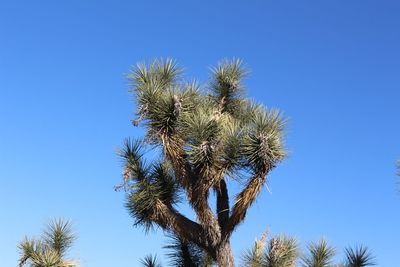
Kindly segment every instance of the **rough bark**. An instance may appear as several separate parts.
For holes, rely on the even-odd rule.
[[[227,240],[220,244],[216,249],[216,257],[215,259],[219,267],[233,267],[235,266],[234,261],[234,259],[231,247],[229,241]]]
[[[227,222],[226,226],[224,229],[223,238],[229,238],[237,226],[239,224],[243,221],[246,215],[248,209],[256,199],[264,184],[266,179],[267,171],[268,170],[264,170],[254,175],[247,185],[240,194],[236,197],[236,202],[232,210],[232,214]]]
[[[186,155],[182,148],[181,144],[172,141],[170,137],[164,136],[163,138],[164,147],[167,158],[171,161],[174,171],[178,180],[186,192],[188,199],[196,214],[200,222],[209,241],[213,246],[220,242],[221,234],[220,228],[216,219],[207,202],[209,185],[206,186],[202,181],[198,183],[200,181],[199,177],[195,176],[190,166],[185,159]]]
[[[173,231],[180,239],[185,240],[192,242],[209,253],[212,252],[211,246],[208,241],[204,236],[204,231],[202,226],[195,222],[187,218],[172,208],[166,205],[160,201],[157,201],[154,212],[153,216],[153,220],[163,229],[167,231]]]
[[[187,156],[183,150],[183,145],[173,141],[170,137],[162,136],[164,151],[167,157],[172,164],[176,177],[178,181],[186,191],[189,197],[191,194],[191,168],[186,159]]]
[[[193,191],[192,199],[190,200],[192,205],[193,206],[199,221],[202,226],[203,226],[210,243],[214,246],[220,242],[221,238],[221,232],[220,227],[214,213],[211,209],[208,202],[208,191],[201,183],[197,183],[194,188]]]
[[[218,222],[220,226],[222,231],[226,224],[229,218],[229,197],[226,183],[224,179],[220,180],[219,185],[216,189],[217,197],[217,208]]]

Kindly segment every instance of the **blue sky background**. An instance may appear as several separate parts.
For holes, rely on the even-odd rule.
[[[11,1],[1,0],[0,7],[0,266],[16,266],[18,257],[16,246],[25,235],[39,234],[42,227],[50,218],[62,216],[73,220],[79,238],[70,255],[80,260],[83,266],[138,266],[138,259],[151,252],[158,253],[162,260],[163,235],[157,231],[146,236],[141,228],[132,228],[132,220],[123,207],[123,194],[114,192],[113,188],[121,179],[120,163],[114,152],[126,136],[138,136],[142,132],[129,124],[135,110],[125,75],[136,62],[159,57],[174,57],[186,70],[187,77],[207,81],[210,67],[224,57],[241,57],[251,70],[251,75],[246,81],[249,96],[271,107],[280,108],[289,119],[286,141],[290,157],[274,171],[270,178],[271,195],[266,189],[250,211],[246,221],[232,237],[236,257],[269,227],[272,233],[286,233],[296,235],[304,243],[324,236],[341,252],[346,245],[364,244],[373,249],[380,266],[397,266],[400,249],[400,193],[396,193],[395,159],[400,159],[400,2],[386,0],[220,1]]]

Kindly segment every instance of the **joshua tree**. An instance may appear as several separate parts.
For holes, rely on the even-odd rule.
[[[161,265],[157,262],[157,258],[156,256],[148,255],[141,260],[141,262],[142,266],[147,267],[161,267]]]
[[[248,267],[294,267],[299,256],[299,252],[298,243],[296,239],[285,236],[284,235],[271,238],[267,244],[267,248],[264,248],[266,243],[267,233],[265,233],[260,240],[255,242],[255,244],[252,249],[246,252],[243,257],[243,266]]]
[[[375,260],[368,248],[361,246],[354,248],[346,248],[345,250],[346,258],[344,266],[347,267],[363,267],[376,265]]]
[[[236,60],[223,62],[213,69],[211,80],[203,89],[195,83],[187,83],[181,77],[182,72],[172,60],[155,60],[149,65],[138,65],[129,76],[136,102],[137,117],[133,122],[134,126],[143,125],[146,133],[144,138],[135,140],[127,139],[119,153],[123,161],[123,183],[117,188],[125,188],[127,195],[126,205],[136,224],[143,226],[148,230],[157,225],[168,233],[172,233],[185,243],[194,245],[206,253],[220,266],[228,267],[235,266],[230,244],[231,235],[244,220],[247,212],[256,199],[267,180],[267,175],[286,155],[282,144],[284,121],[277,110],[270,110],[245,98],[245,90],[243,82],[246,72],[240,61]],[[175,204],[184,198],[195,212],[197,218],[191,219],[179,212]],[[231,205],[229,201],[228,185],[235,181],[244,186]],[[160,154],[151,153],[152,162],[146,161],[144,155],[145,147],[152,147]],[[216,211],[212,210],[209,204],[209,194],[213,191],[216,195]]]
[[[334,248],[328,245],[328,243],[323,239],[316,243],[311,242],[308,246],[309,254],[303,257],[302,260],[302,266],[305,267],[329,267],[333,266],[332,262],[336,252]]]
[[[260,240],[255,241],[254,246],[243,254],[243,263],[242,265],[246,267],[262,267],[263,262],[264,250],[267,237],[268,237],[269,229],[267,229],[262,236]]]
[[[20,253],[19,266],[21,267],[25,265],[32,267],[70,267],[75,266],[75,264],[64,259],[66,253],[71,246],[75,238],[74,234],[71,231],[71,226],[70,222],[66,222],[60,219],[51,222],[47,227],[40,239],[33,239],[25,238],[18,246]]]

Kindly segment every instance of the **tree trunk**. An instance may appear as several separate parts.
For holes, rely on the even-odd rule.
[[[229,241],[227,241],[222,243],[217,247],[216,252],[216,260],[218,264],[219,267],[234,267],[234,259]]]

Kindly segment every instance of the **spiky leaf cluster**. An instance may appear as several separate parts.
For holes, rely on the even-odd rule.
[[[18,248],[20,252],[19,266],[21,267],[25,265],[32,267],[63,267],[65,262],[64,259],[65,254],[72,245],[75,237],[71,230],[71,223],[61,219],[57,219],[50,223],[40,239],[32,239],[26,238],[19,244]]]
[[[207,254],[201,249],[192,242],[185,241],[174,235],[172,235],[168,244],[163,247],[169,251],[166,255],[170,260],[170,266],[183,267],[203,267],[212,266],[209,262],[210,260]]]
[[[247,74],[247,70],[243,66],[241,60],[235,59],[233,60],[225,60],[220,63],[217,67],[212,69],[213,75],[213,79],[211,83],[212,98],[218,106],[219,105],[222,112],[227,112],[231,114],[235,114],[240,103],[242,101],[245,94],[245,89],[242,83],[242,81]]]
[[[161,264],[159,264],[156,256],[150,255],[148,255],[141,259],[140,262],[143,267],[161,267]]]
[[[268,245],[268,249],[264,256],[264,266],[269,267],[294,267],[298,256],[299,256],[299,252],[298,243],[296,239],[291,237],[283,236],[279,236],[271,239]]]
[[[262,267],[263,265],[264,250],[265,244],[266,235],[264,235],[261,239],[261,240],[256,241],[253,247],[245,252],[242,257],[243,265],[245,267]]]
[[[354,248],[350,248],[350,247],[345,249],[346,260],[345,267],[363,267],[376,265],[374,256],[370,252],[367,247],[362,246],[358,246]]]
[[[239,60],[225,61],[213,70],[213,75],[209,92],[201,93],[196,84],[181,82],[181,71],[172,60],[156,60],[148,66],[140,64],[130,75],[136,97],[138,118],[135,122],[143,121],[147,129],[147,140],[165,146],[166,138],[171,137],[173,141],[183,144],[191,158],[192,162],[198,167],[212,165],[218,168],[222,163],[223,159],[237,159],[227,163],[231,166],[244,162],[260,167],[264,164],[271,166],[283,159],[285,154],[282,144],[283,121],[278,111],[270,111],[260,106],[255,105],[244,98],[244,87],[242,82],[246,72]],[[243,157],[239,157],[243,151]]]
[[[169,266],[180,267],[211,267],[213,263],[212,259],[201,249],[191,242],[185,241],[174,235],[170,235],[168,244],[163,247],[169,251],[166,253],[166,257],[169,258]],[[163,266],[158,262],[157,256],[148,255],[140,260],[141,265],[145,267],[159,267]]]
[[[299,249],[297,239],[281,235],[274,237],[269,240],[266,248],[265,248],[266,237],[264,236],[261,240],[256,242],[252,249],[246,252],[243,257],[243,265],[247,267],[294,267],[296,262],[299,255]]]
[[[302,266],[305,267],[331,267],[332,265],[333,258],[335,254],[336,253],[334,248],[328,245],[327,241],[323,239],[322,239],[317,243],[310,242],[308,246],[309,254],[303,257],[302,262]]]
[[[250,127],[249,133],[245,136],[243,148],[243,153],[246,158],[249,165],[256,171],[263,168],[272,169],[275,163],[280,161],[285,157],[285,153],[282,147],[282,135],[284,123],[278,111],[271,111],[269,112],[256,112]]]
[[[267,241],[268,229],[259,241],[256,241],[254,245],[250,250],[246,251],[242,258],[242,266],[247,267],[291,267],[296,266],[296,262],[301,258],[301,266],[306,267],[363,267],[376,265],[375,258],[367,247],[363,246],[357,246],[353,248],[349,247],[345,249],[345,258],[344,263],[338,264],[333,264],[333,258],[335,254],[335,249],[332,247],[323,239],[316,243],[311,242],[307,247],[306,254],[300,254],[299,246],[297,241],[295,238],[284,236],[280,236],[274,237]],[[266,243],[267,243],[267,247],[265,248]]]
[[[123,147],[119,152],[120,157],[124,160],[124,187],[128,189],[126,206],[135,220],[135,224],[139,225],[143,225],[149,230],[152,226],[152,217],[154,210],[155,203],[159,200],[168,205],[172,205],[179,201],[178,186],[174,178],[171,168],[167,162],[156,162],[151,166],[147,166],[143,158],[143,154],[145,144],[139,140],[133,140],[127,139]]]

